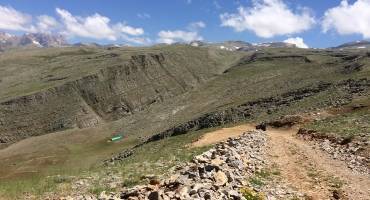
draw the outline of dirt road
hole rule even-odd
[[[245,125],[241,125],[227,128],[223,128],[218,130],[207,133],[202,137],[198,140],[194,142],[189,146],[194,147],[200,147],[209,145],[217,143],[225,140],[229,138],[233,138],[237,137],[241,135],[247,130],[253,130],[255,126],[246,124]]]
[[[310,197],[310,199],[317,200],[332,199],[335,195],[342,199],[350,199],[363,200],[370,199],[370,176],[357,173],[347,168],[345,163],[341,161],[332,159],[326,153],[314,148],[300,139],[295,137],[297,129],[293,128],[285,129],[270,129],[267,130],[269,139],[268,140],[269,156],[270,162],[277,166],[281,173],[281,178],[289,185]],[[255,129],[253,125],[241,125],[236,127],[221,129],[207,134],[202,138],[194,143],[193,146],[203,146],[218,142],[226,139],[230,136],[234,137],[239,135],[246,131]]]

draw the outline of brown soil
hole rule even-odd
[[[295,137],[298,127],[283,129],[274,129],[268,128],[267,132],[269,139],[269,159],[274,165],[280,169],[282,180],[299,191],[308,195],[312,200],[333,199],[333,193],[342,194],[341,199],[359,199],[363,200],[370,199],[370,176],[356,173],[347,168],[345,163],[341,161],[332,159],[324,152],[317,149],[313,149],[310,145]],[[237,137],[246,131],[255,129],[254,125],[241,125],[229,128],[225,128],[205,134],[201,139],[192,143],[191,147],[200,147],[216,143],[225,140],[230,137]]]
[[[293,187],[297,188],[298,190],[307,194],[313,199],[329,199],[333,196],[333,192],[344,192],[348,199],[370,199],[370,192],[369,188],[370,182],[370,177],[366,175],[357,174],[346,167],[345,163],[331,158],[324,152],[318,149],[314,149],[308,144],[294,136],[296,133],[297,129],[291,128],[293,129],[272,129],[268,130],[270,152],[270,159],[280,168],[282,178]]]
[[[251,130],[255,129],[255,125],[251,125],[243,124],[245,125],[241,125],[228,128],[224,128],[214,131],[207,133],[198,140],[194,142],[189,146],[192,147],[200,147],[209,145],[217,143],[225,140],[229,138],[234,138],[239,136],[245,132],[247,130]]]

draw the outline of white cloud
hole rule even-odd
[[[160,31],[158,34],[159,38],[158,38],[157,42],[161,43],[165,43],[170,44],[177,42],[190,42],[196,40],[203,40],[203,38],[197,33],[199,32],[185,31],[180,30],[177,30],[173,31]]]
[[[158,33],[158,37],[157,42],[170,44],[178,42],[190,42],[196,40],[203,40],[203,37],[199,35],[199,30],[206,27],[206,24],[202,21],[196,21],[198,22],[193,22],[188,25],[186,29],[188,30],[176,30],[172,31],[168,30],[163,30]]]
[[[24,13],[20,12],[16,10],[11,7],[1,6],[0,4],[0,29],[6,30],[19,31],[28,31],[33,32],[35,27],[31,26],[32,17]]]
[[[143,35],[144,33],[144,32],[143,28],[136,28],[120,23],[118,23],[118,24],[114,26],[114,29],[123,33],[125,33],[129,35],[135,35],[133,36]]]
[[[103,39],[115,41],[115,40],[122,39],[128,42],[140,44],[147,44],[151,42],[151,40],[142,36],[144,33],[144,29],[130,26],[125,23],[121,23],[111,24],[109,18],[96,13],[87,17],[75,16],[68,11],[60,8],[56,8],[56,12],[60,19],[57,20],[51,16],[45,15],[38,16],[35,20],[32,20],[32,16],[18,11],[11,7],[1,6],[0,4],[0,30],[6,30],[28,32],[41,32],[52,33],[50,32],[60,33],[69,37],[80,37],[96,39]],[[142,15],[147,17],[151,15],[146,14]]]
[[[57,27],[58,27],[59,23],[52,17],[47,15],[40,15],[42,16],[38,16],[37,19],[38,20],[37,25],[38,31],[43,32],[50,32]]]
[[[150,39],[146,37],[130,37],[126,35],[122,35],[121,38],[126,41],[132,43],[139,44],[143,45],[152,43],[151,39]]]
[[[63,33],[68,36],[73,37],[75,36],[80,37],[111,40],[114,41],[119,39],[123,39],[127,41],[140,44],[144,44],[144,42],[149,41],[147,38],[131,37],[129,36],[139,36],[144,34],[143,28],[137,28],[129,26],[123,23],[111,24],[109,18],[96,13],[96,14],[85,17],[78,16],[74,16],[68,11],[63,9],[57,8],[56,11],[60,17],[63,25]]]
[[[257,36],[265,38],[270,38],[279,35],[286,35],[303,32],[309,29],[314,25],[315,21],[314,17],[310,14],[307,8],[300,9],[299,12],[295,12],[291,9],[281,0],[255,0],[253,3],[253,7],[247,7],[240,6],[237,13],[232,14],[226,13],[220,15],[221,21],[221,25],[225,27],[232,27],[235,31],[240,32],[247,30],[253,31]]]
[[[137,16],[138,18],[143,19],[150,19],[151,17],[151,15],[147,13],[138,13]]]
[[[194,31],[196,31],[202,28],[205,28],[206,26],[206,25],[203,21],[199,21],[197,22],[193,22],[188,25],[188,29]]]
[[[66,28],[65,33],[70,36],[77,36],[97,39],[101,39],[116,40],[117,36],[114,30],[109,26],[110,19],[104,16],[97,14],[92,15],[85,18],[77,16],[73,16],[71,13],[65,10],[58,8],[56,10],[57,14],[61,17],[62,22]]]
[[[343,0],[340,5],[327,10],[324,15],[322,23],[322,28],[324,32],[331,30],[335,31],[342,35],[355,34],[361,34],[365,38],[370,38],[370,0],[356,0],[353,4],[349,4],[347,0]]]
[[[289,38],[285,40],[284,41],[284,42],[292,44],[294,44],[299,48],[309,48],[308,45],[305,44],[303,38],[297,37],[293,38]]]

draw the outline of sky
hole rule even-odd
[[[149,45],[160,43],[189,42],[195,40],[203,40],[209,42],[216,42],[230,40],[241,40],[252,43],[284,41],[296,44],[300,47],[322,48],[336,46],[349,41],[370,39],[370,0],[239,0],[86,0],[0,0],[0,31],[16,34],[22,34],[26,32],[62,34],[67,38],[70,43],[81,42],[95,42],[103,44],[113,43],[118,44],[141,45]]]

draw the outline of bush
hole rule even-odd
[[[246,198],[246,200],[265,200],[265,197],[263,193],[260,193],[256,192],[249,188],[242,188],[240,191],[244,198]]]

